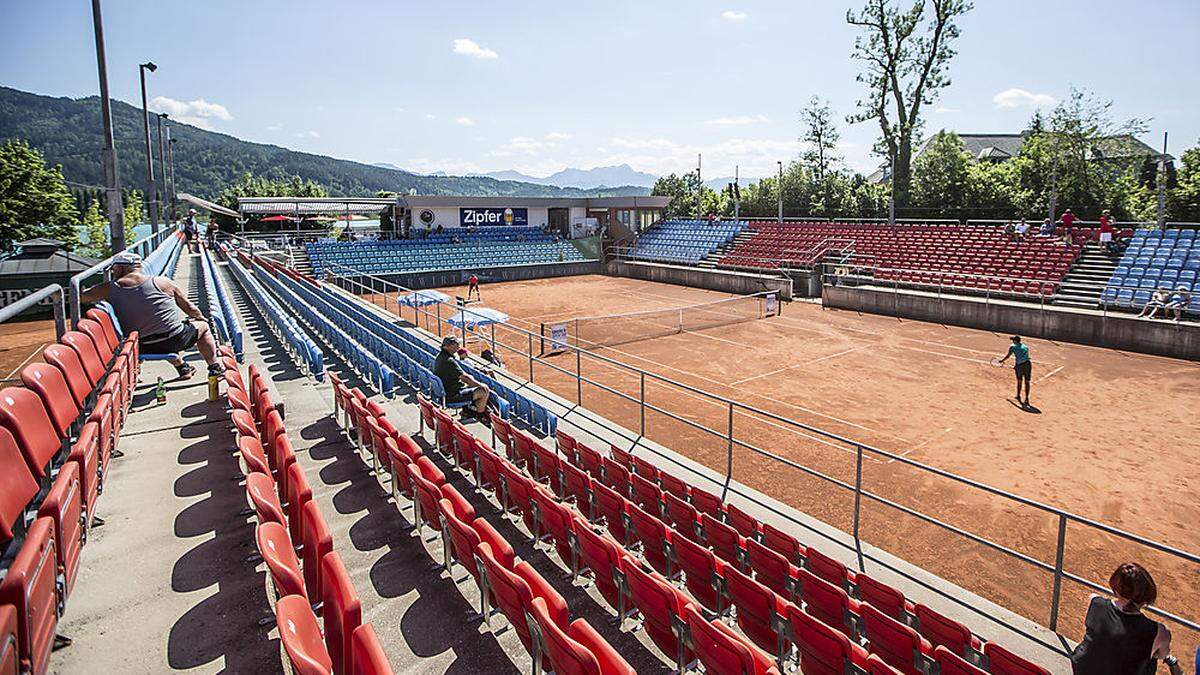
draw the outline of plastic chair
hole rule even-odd
[[[333,662],[322,639],[322,634],[315,615],[306,598],[298,595],[290,595],[280,599],[276,605],[276,621],[282,643],[295,675],[327,675],[332,672]]]

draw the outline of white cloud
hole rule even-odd
[[[475,125],[475,122],[470,118],[464,115],[461,115],[455,118],[455,123],[461,126],[465,126],[469,127]]]
[[[720,15],[724,19],[734,21],[739,21],[744,20],[747,16],[746,12],[731,10],[726,10]]]
[[[301,138],[310,138],[315,139],[320,137],[320,135],[317,131],[313,130],[302,132],[296,133],[296,137]]]
[[[760,114],[754,115],[746,115],[721,117],[708,120],[704,123],[713,126],[743,126],[761,123],[767,123],[771,120],[764,115]]]
[[[943,106],[937,106],[933,112],[937,114],[951,114],[960,112],[960,109]]]
[[[498,55],[494,50],[483,47],[469,39],[455,39],[453,42],[453,52],[459,54],[486,60],[497,59]]]
[[[173,119],[181,123],[187,124],[208,130],[213,129],[213,120],[226,121],[232,120],[232,116],[226,107],[220,104],[208,102],[202,98],[186,102],[173,99],[168,97],[158,96],[150,101],[149,107],[156,112],[165,112]]]
[[[997,108],[1016,108],[1021,107],[1040,108],[1053,106],[1056,102],[1055,98],[1048,94],[1037,94],[1018,88],[1011,88],[1000,92],[993,96],[993,102]]]
[[[427,120],[432,120],[436,118],[435,114],[427,113],[422,117]]]
[[[774,175],[776,169],[775,160],[791,161],[801,151],[801,144],[794,140],[779,140],[767,138],[736,138],[708,144],[679,143],[665,138],[639,138],[615,137],[605,147],[613,151],[595,160],[598,165],[627,163],[639,170],[661,175],[694,170],[697,154],[703,154],[704,172],[706,176],[732,175],[735,165],[740,166],[742,175]]]
[[[550,132],[545,135],[545,140],[553,142],[569,140],[571,137],[571,135],[566,133],[560,132]]]
[[[268,125],[267,130],[271,132],[277,132],[283,129],[281,124]]]

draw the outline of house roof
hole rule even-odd
[[[18,251],[0,260],[0,276],[44,275],[81,272],[95,265],[98,261],[88,257],[75,254],[61,249],[62,243],[52,239],[38,238],[17,243]]]

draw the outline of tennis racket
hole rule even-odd
[[[1003,364],[1000,358],[993,358],[990,362],[993,367],[1003,367]]]

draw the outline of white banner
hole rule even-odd
[[[568,328],[567,324],[554,324],[550,326],[551,346],[551,351],[560,351],[565,349],[568,345]]]
[[[772,315],[778,313],[778,301],[776,293],[771,293],[766,296],[765,309],[765,314]]]

